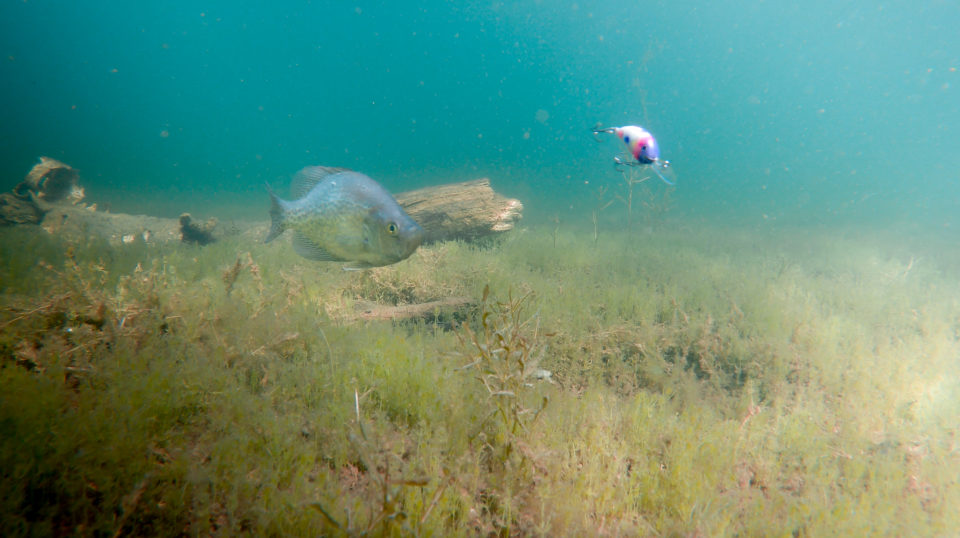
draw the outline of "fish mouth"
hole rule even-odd
[[[411,238],[413,245],[413,249],[416,250],[419,246],[423,244],[424,239],[427,237],[427,233],[419,223],[413,222],[413,235]]]
[[[414,221],[407,231],[405,244],[406,246],[406,251],[403,257],[405,258],[413,254],[423,243],[426,234],[423,228],[417,223]]]
[[[405,259],[413,255],[418,249],[420,245],[420,241],[416,241],[410,240],[405,246],[405,250],[402,254],[402,258]]]
[[[423,242],[425,238],[425,232],[423,228],[418,224],[414,223],[415,228],[413,229],[412,242],[415,248],[419,247]]]

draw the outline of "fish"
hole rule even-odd
[[[267,183],[267,190],[271,198],[271,228],[265,240],[267,244],[288,229],[293,229],[293,248],[303,258],[320,261],[349,262],[345,269],[359,269],[389,265],[402,261],[412,255],[421,244],[425,234],[421,226],[402,209],[392,195],[376,181],[364,174],[343,168],[312,166],[301,170],[295,175],[291,187],[293,200],[282,200]]]
[[[621,127],[608,127],[604,128],[598,127],[593,130],[594,134],[601,133],[614,133],[623,141],[634,161],[625,160],[619,157],[614,157],[614,162],[618,165],[627,165],[631,166],[644,165],[649,165],[659,178],[671,187],[675,183],[667,179],[662,172],[670,167],[670,161],[660,158],[659,146],[654,136],[643,128],[635,125],[629,125]]]

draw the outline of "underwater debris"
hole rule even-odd
[[[214,242],[217,240],[213,233],[218,223],[217,218],[211,218],[200,224],[195,223],[189,213],[183,213],[179,218],[181,236],[181,240],[185,243],[191,243],[203,246]]]
[[[45,231],[67,241],[79,241],[92,237],[101,237],[114,246],[146,243],[180,241],[182,237],[177,219],[115,213],[96,210],[91,206],[60,204],[47,205],[41,202],[41,208],[45,213],[40,224]]]
[[[40,224],[49,208],[41,205],[41,201],[48,203],[68,202],[72,204],[78,204],[84,197],[84,190],[78,184],[79,173],[68,165],[46,157],[41,157],[40,162],[33,167],[24,180],[14,188],[12,193],[0,193],[0,225],[29,224]]]
[[[347,319],[368,320],[390,320],[431,319],[439,315],[441,311],[446,312],[452,310],[456,312],[463,312],[474,306],[475,302],[467,297],[451,297],[443,299],[414,304],[388,305],[367,301],[358,301],[355,305],[353,315]]]
[[[505,197],[497,193],[491,188],[489,179],[483,178],[478,180],[446,184],[400,193],[395,196],[398,203],[425,231],[424,243],[455,239],[474,240],[482,237],[512,230],[516,222],[522,218],[523,204],[518,200]]]
[[[235,230],[223,229],[214,218],[198,224],[187,212],[178,219],[110,212],[93,204],[51,203],[28,186],[40,181],[33,178],[17,186],[19,192],[0,194],[0,225],[39,224],[49,233],[71,241],[94,236],[102,237],[114,245],[177,241],[204,245],[226,236],[239,234],[259,238],[266,237],[270,223],[263,221],[235,222],[231,225]],[[400,206],[423,227],[426,233],[425,243],[453,240],[473,241],[510,231],[522,216],[523,204],[518,200],[505,197],[491,189],[489,178],[459,183],[450,183],[397,194],[396,199]],[[64,164],[48,159],[35,169],[46,163],[47,167]]]
[[[38,198],[48,203],[66,202],[74,205],[82,201],[85,195],[84,189],[79,185],[79,174],[75,169],[57,160],[46,157],[40,157],[40,162],[31,169],[24,181],[14,188],[14,193],[21,198],[28,199],[31,192],[36,194]]]
[[[0,225],[31,224],[39,224],[43,219],[45,212],[33,199],[29,197],[25,199],[10,193],[0,194]]]

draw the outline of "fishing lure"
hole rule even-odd
[[[675,185],[663,175],[662,171],[670,167],[670,162],[660,158],[660,151],[656,139],[650,133],[640,126],[629,125],[621,127],[594,128],[594,134],[603,133],[612,133],[617,135],[626,145],[633,160],[624,159],[619,156],[614,156],[614,162],[618,165],[625,165],[632,166],[649,165],[658,177],[668,185]]]

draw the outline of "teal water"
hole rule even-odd
[[[77,167],[89,202],[118,213],[220,218],[223,239],[207,246],[165,242],[151,223],[126,238],[65,216],[34,226],[0,227],[0,535],[355,535],[960,536],[960,434],[960,248],[960,3],[953,1],[630,1],[413,2],[1,0],[0,13],[0,194],[13,188],[42,154]],[[291,247],[293,231],[265,245],[269,183],[281,194],[296,171],[315,164],[363,171],[394,192],[483,176],[525,205],[521,228],[487,244],[434,243],[384,270],[342,271],[342,264],[305,259]],[[655,134],[677,182],[673,188],[653,178],[639,189],[635,214],[625,214],[625,179],[612,160],[623,148],[613,136],[593,137],[595,125],[640,124]]]
[[[285,184],[300,167],[318,164],[349,167],[367,173],[394,191],[489,175],[497,189],[524,200],[529,223],[554,217],[589,222],[594,187],[622,188],[622,179],[610,160],[620,149],[615,139],[593,140],[591,126],[639,124],[654,133],[677,175],[674,214],[701,222],[734,218],[749,223],[830,224],[836,222],[956,229],[960,179],[960,9],[956,2],[688,2],[420,2],[416,7],[396,2],[167,2],[152,4],[113,1],[66,2],[12,1],[0,3],[0,186],[11,189],[43,154],[78,167],[90,202],[108,203],[113,210],[175,216],[181,211],[266,218],[268,202],[263,183]]]

